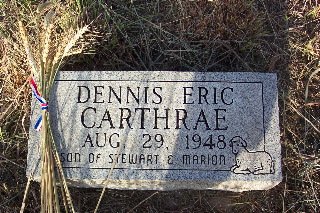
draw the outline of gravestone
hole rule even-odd
[[[223,72],[216,73],[208,72],[135,71],[61,71],[57,75],[49,102],[50,121],[60,158],[67,178],[72,185],[83,187],[102,187],[106,184],[109,188],[122,189],[139,189],[162,190],[185,189],[212,189],[238,191],[269,189],[282,181],[281,164],[281,155],[279,127],[277,82],[276,73]],[[28,150],[28,177],[34,172],[34,178],[39,181],[39,133],[31,128]],[[38,105],[33,104],[31,123],[34,123],[40,112]]]

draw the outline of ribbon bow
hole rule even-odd
[[[32,92],[35,98],[37,99],[40,104],[41,108],[41,110],[47,110],[48,108],[48,104],[46,100],[42,97],[38,90],[37,84],[36,83],[32,77],[31,77],[29,82],[32,90]],[[38,131],[40,131],[42,126],[42,122],[43,118],[42,115],[40,115],[37,120],[34,126],[34,128]]]

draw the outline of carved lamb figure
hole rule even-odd
[[[274,172],[274,163],[272,160],[271,156],[268,152],[262,151],[248,151],[246,147],[247,147],[247,145],[246,141],[239,136],[234,136],[230,141],[230,146],[232,147],[232,151],[235,156],[236,164],[231,167],[231,171],[232,171],[237,174],[249,174],[251,173],[256,175],[263,174],[273,174]]]

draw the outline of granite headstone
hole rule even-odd
[[[67,180],[75,186],[88,187],[106,187],[120,189],[139,189],[162,190],[185,189],[212,189],[238,191],[269,189],[282,181],[281,164],[281,153],[279,127],[277,81],[275,73],[227,72],[184,72],[162,71],[60,71],[57,75],[49,102],[50,123]],[[28,149],[28,165],[27,176],[34,174],[34,179],[39,180],[39,133],[31,128]],[[33,103],[31,122],[34,123],[40,112],[38,105]]]

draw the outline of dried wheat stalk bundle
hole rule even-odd
[[[66,11],[67,6],[63,6],[58,2],[53,3],[47,2],[38,6],[37,11],[34,15],[34,20],[36,29],[33,35],[29,34],[27,26],[23,20],[18,20],[18,28],[21,41],[21,45],[24,49],[26,60],[31,71],[31,75],[38,83],[39,91],[44,99],[50,103],[49,97],[50,91],[59,68],[65,61],[66,58],[72,55],[82,53],[90,44],[82,41],[90,26],[86,25],[80,28],[70,27],[79,25],[78,20],[70,18],[71,14]],[[60,161],[50,126],[49,116],[47,110],[42,110],[41,142],[41,212],[60,212],[59,193],[58,184],[60,184],[64,207],[65,212],[75,212],[70,194]],[[21,210],[23,212],[30,182],[32,177],[30,177],[27,186]]]

